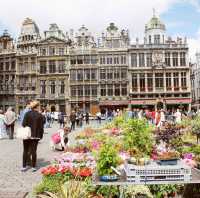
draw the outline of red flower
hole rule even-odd
[[[72,173],[74,176],[87,177],[92,175],[92,170],[90,168],[84,167],[86,168],[74,169]]]

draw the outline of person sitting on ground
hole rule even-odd
[[[68,141],[68,135],[71,131],[71,128],[67,126],[67,127],[62,128],[64,129],[60,129],[55,133],[51,136],[51,138],[50,145],[52,150],[58,150],[62,151],[66,150]]]

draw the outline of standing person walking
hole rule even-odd
[[[13,139],[14,135],[14,129],[16,117],[16,115],[12,108],[13,107],[9,107],[6,112],[5,114],[5,118],[7,127],[7,132],[9,136],[9,139]]]
[[[79,126],[82,127],[83,123],[83,119],[84,117],[82,112],[80,112],[79,115],[78,120],[79,118]]]
[[[64,113],[62,112],[60,112],[58,116],[58,120],[60,125],[60,128],[64,128]]]
[[[2,139],[7,137],[6,128],[6,123],[5,116],[2,109],[1,111],[0,109],[0,139]]]
[[[28,139],[24,139],[23,142],[23,166],[21,170],[22,171],[26,171],[27,169],[27,163],[29,159],[29,155],[31,155],[32,169],[33,173],[34,172],[36,171],[37,151],[38,141],[43,138],[44,128],[44,123],[45,121],[43,116],[39,112],[39,105],[40,105],[38,101],[33,101],[30,106],[31,107],[31,111],[27,112],[25,115],[22,125],[24,127],[30,127],[31,131],[31,137]]]
[[[75,128],[76,116],[75,111],[72,111],[70,115],[71,126],[71,130],[75,130]]]
[[[86,124],[89,125],[89,114],[90,113],[86,112],[85,117]]]
[[[101,112],[100,111],[96,113],[98,123],[101,124]]]
[[[27,112],[31,111],[30,105],[31,101],[29,99],[26,103],[26,105],[25,109],[22,110],[20,114],[20,125],[22,125],[24,117]]]
[[[179,109],[178,108],[175,114],[174,113],[175,118],[175,122],[178,123],[180,123],[182,119],[182,115]]]

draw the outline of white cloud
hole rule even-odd
[[[200,52],[200,28],[199,28],[198,32],[197,32],[195,37],[193,38],[188,38],[189,51],[189,55],[192,63],[196,62],[196,55],[195,57],[196,52]]]
[[[95,32],[101,33],[106,27],[110,22],[114,22],[121,28],[128,28],[132,36],[140,36],[144,31],[144,27],[145,23],[149,20],[152,15],[152,9],[155,8],[157,13],[160,14],[166,12],[170,6],[181,0],[156,0],[152,1],[148,0],[100,0],[102,1],[96,0],[39,0],[0,0],[1,9],[0,12],[0,22],[6,25],[10,31],[12,31],[14,34],[18,34],[22,22],[24,18],[29,17],[33,19],[39,26],[41,32],[47,29],[50,23],[56,22],[64,31],[68,31],[71,27],[76,30],[83,24],[84,24],[88,27],[90,31]]]
[[[199,13],[200,11],[200,4],[199,0],[185,0],[185,1],[190,3],[196,8]]]
[[[65,32],[72,28],[76,31],[83,23],[91,32],[100,34],[110,22],[115,22],[118,27],[123,28],[128,28],[131,35],[131,39],[135,41],[135,37],[143,38],[144,34],[144,27],[152,15],[152,9],[155,8],[158,15],[164,13],[177,2],[182,3],[190,3],[200,12],[200,4],[199,0],[139,0],[88,0],[15,0],[0,0],[0,24],[9,29],[15,37],[20,31],[21,24],[26,17],[32,18],[38,25],[41,32],[48,29],[50,23],[56,22]],[[189,38],[188,41],[190,49],[190,55],[194,61],[196,51],[200,45],[200,33],[194,38]],[[172,27],[177,25],[181,26],[182,22],[167,24]],[[0,33],[4,30],[0,29]]]

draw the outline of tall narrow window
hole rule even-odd
[[[58,63],[58,72],[60,73],[64,73],[65,71],[65,60],[59,60]]]
[[[163,91],[164,85],[163,77],[163,73],[156,73],[155,76],[155,87],[157,91]]]
[[[165,62],[166,66],[171,66],[170,56],[170,52],[166,52],[165,55]]]
[[[127,96],[127,84],[122,84],[121,87],[121,95],[123,96]]]
[[[95,55],[91,55],[91,64],[97,64],[98,60],[97,56]]]
[[[175,73],[173,73],[174,87],[174,91],[178,91],[179,89],[179,73],[177,72]]]
[[[91,80],[96,80],[97,78],[97,70],[95,69],[91,69]]]
[[[152,73],[148,73],[147,76],[147,87],[148,91],[153,91],[153,74]]]
[[[109,69],[108,71],[107,69],[107,78],[108,80],[112,80],[113,78],[113,71]]]
[[[173,54],[172,52],[173,58],[173,66],[178,66],[178,54],[179,53],[175,52]]]
[[[55,60],[50,60],[49,63],[49,73],[55,73],[56,71],[56,64]]]
[[[78,96],[83,96],[83,86],[79,85],[81,86],[78,86]]]
[[[126,56],[124,55],[122,56],[121,57],[121,64],[126,64]]]
[[[187,88],[186,73],[186,72],[181,72],[181,86],[183,90],[186,90]]]
[[[132,74],[132,90],[133,92],[137,92],[138,91],[138,87],[137,74]]]
[[[100,59],[100,64],[105,64],[105,56],[101,56]]]
[[[95,85],[91,85],[91,88],[92,96],[97,96],[97,86]]]
[[[121,79],[126,79],[127,77],[127,70],[126,69],[122,69],[121,72]]]
[[[85,55],[84,58],[84,64],[90,64],[90,56],[89,55]]]
[[[82,81],[83,79],[83,70],[81,69],[79,70],[77,70],[77,79],[78,81]]]
[[[106,85],[102,85],[100,86],[101,92],[101,96],[106,96]]]
[[[59,48],[58,51],[59,55],[62,55],[60,56],[64,55],[64,48]]]
[[[118,80],[120,77],[120,69],[118,68],[116,68],[114,72],[114,79]]]
[[[146,56],[147,62],[146,60],[147,66],[147,67],[151,67],[152,65],[152,53],[147,53]]]
[[[171,86],[171,73],[166,73],[166,89],[167,91],[171,91],[172,87]]]
[[[134,53],[132,54],[131,55],[131,66],[133,67],[137,67],[137,55],[138,54]]]
[[[152,42],[151,39],[151,35],[149,35],[149,44],[153,43]]]
[[[46,61],[40,61],[40,72],[41,74],[45,74],[47,70]]]
[[[90,69],[85,69],[84,72],[84,79],[86,80],[90,80]]]
[[[119,64],[119,58],[120,57],[116,56],[114,58],[114,64]]]
[[[90,96],[90,85],[85,85],[85,96],[88,96],[86,97]]]
[[[105,69],[101,69],[100,72],[100,78],[101,80],[105,80],[106,78],[106,70]]]
[[[120,85],[119,84],[115,84],[115,96],[120,96]]]
[[[50,81],[50,94],[55,94],[55,81]]]
[[[71,96],[73,97],[77,96],[77,87],[75,86],[71,86]]]
[[[55,55],[55,47],[50,47],[49,50],[49,54],[50,56]]]
[[[77,60],[75,56],[71,57],[70,61],[71,65],[73,65],[77,63]]]
[[[71,81],[75,81],[76,79],[76,70],[71,70],[70,73],[70,79]]]
[[[64,81],[61,81],[60,93],[63,94],[65,93],[65,85]]]
[[[144,53],[139,53],[139,67],[145,67],[144,57]]]
[[[180,55],[180,66],[186,66],[186,53],[185,52],[181,52]]]
[[[140,86],[140,92],[145,92],[145,74],[139,74]]]
[[[113,85],[111,84],[112,85],[107,85],[108,96],[113,96]]]
[[[83,56],[78,56],[77,59],[77,64],[83,64]]]
[[[41,80],[40,83],[40,89],[41,87],[40,91],[41,89],[40,93],[42,94],[46,94],[46,81],[45,80]]]
[[[160,44],[160,35],[154,35],[154,44]]]

